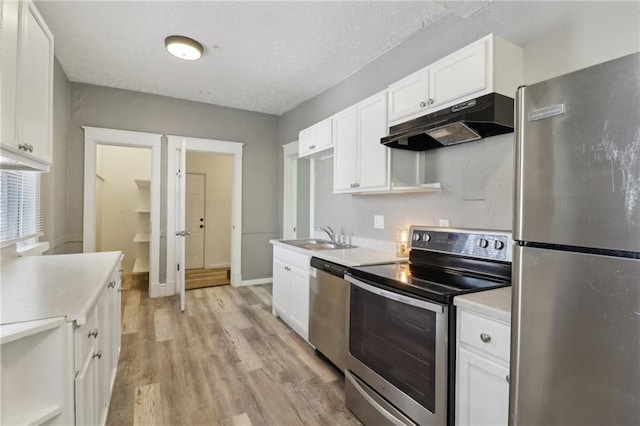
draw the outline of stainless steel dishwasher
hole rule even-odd
[[[347,267],[317,258],[312,257],[310,263],[311,267],[309,329],[309,341],[313,346],[343,372],[346,367],[349,283],[343,278]]]

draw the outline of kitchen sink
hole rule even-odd
[[[318,239],[302,239],[298,240],[285,240],[281,242],[291,245],[309,250],[326,250],[343,249],[354,248],[358,246],[345,244],[333,243],[331,241]]]

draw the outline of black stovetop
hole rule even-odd
[[[350,268],[346,274],[375,286],[445,304],[451,304],[453,297],[463,294],[509,286],[511,279],[511,263],[481,261],[462,257],[431,253],[420,253],[419,259],[413,256],[410,262],[356,267]]]

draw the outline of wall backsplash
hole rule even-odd
[[[377,195],[361,195],[333,194],[333,163],[331,159],[316,162],[315,226],[329,225],[335,228],[336,232],[376,239],[393,240],[397,228],[413,225],[438,225],[440,218],[448,219],[451,227],[509,230],[512,228],[514,134],[506,134],[470,143],[438,149],[427,152],[425,158],[427,174],[443,184],[442,192]],[[383,230],[373,229],[373,215],[384,215],[385,226]]]

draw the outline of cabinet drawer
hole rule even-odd
[[[307,255],[283,248],[282,247],[274,246],[274,258],[281,260],[284,264],[298,267],[304,270],[309,271],[310,265],[310,257]]]
[[[463,343],[501,359],[508,363],[510,354],[510,326],[506,324],[478,315],[463,310],[459,310],[459,339]]]
[[[75,350],[74,361],[75,371],[78,372],[81,368],[92,347],[94,347],[97,341],[97,336],[95,336],[95,331],[98,330],[98,335],[101,331],[98,327],[96,312],[96,308],[94,307],[87,316],[86,323],[74,330],[74,352]]]

